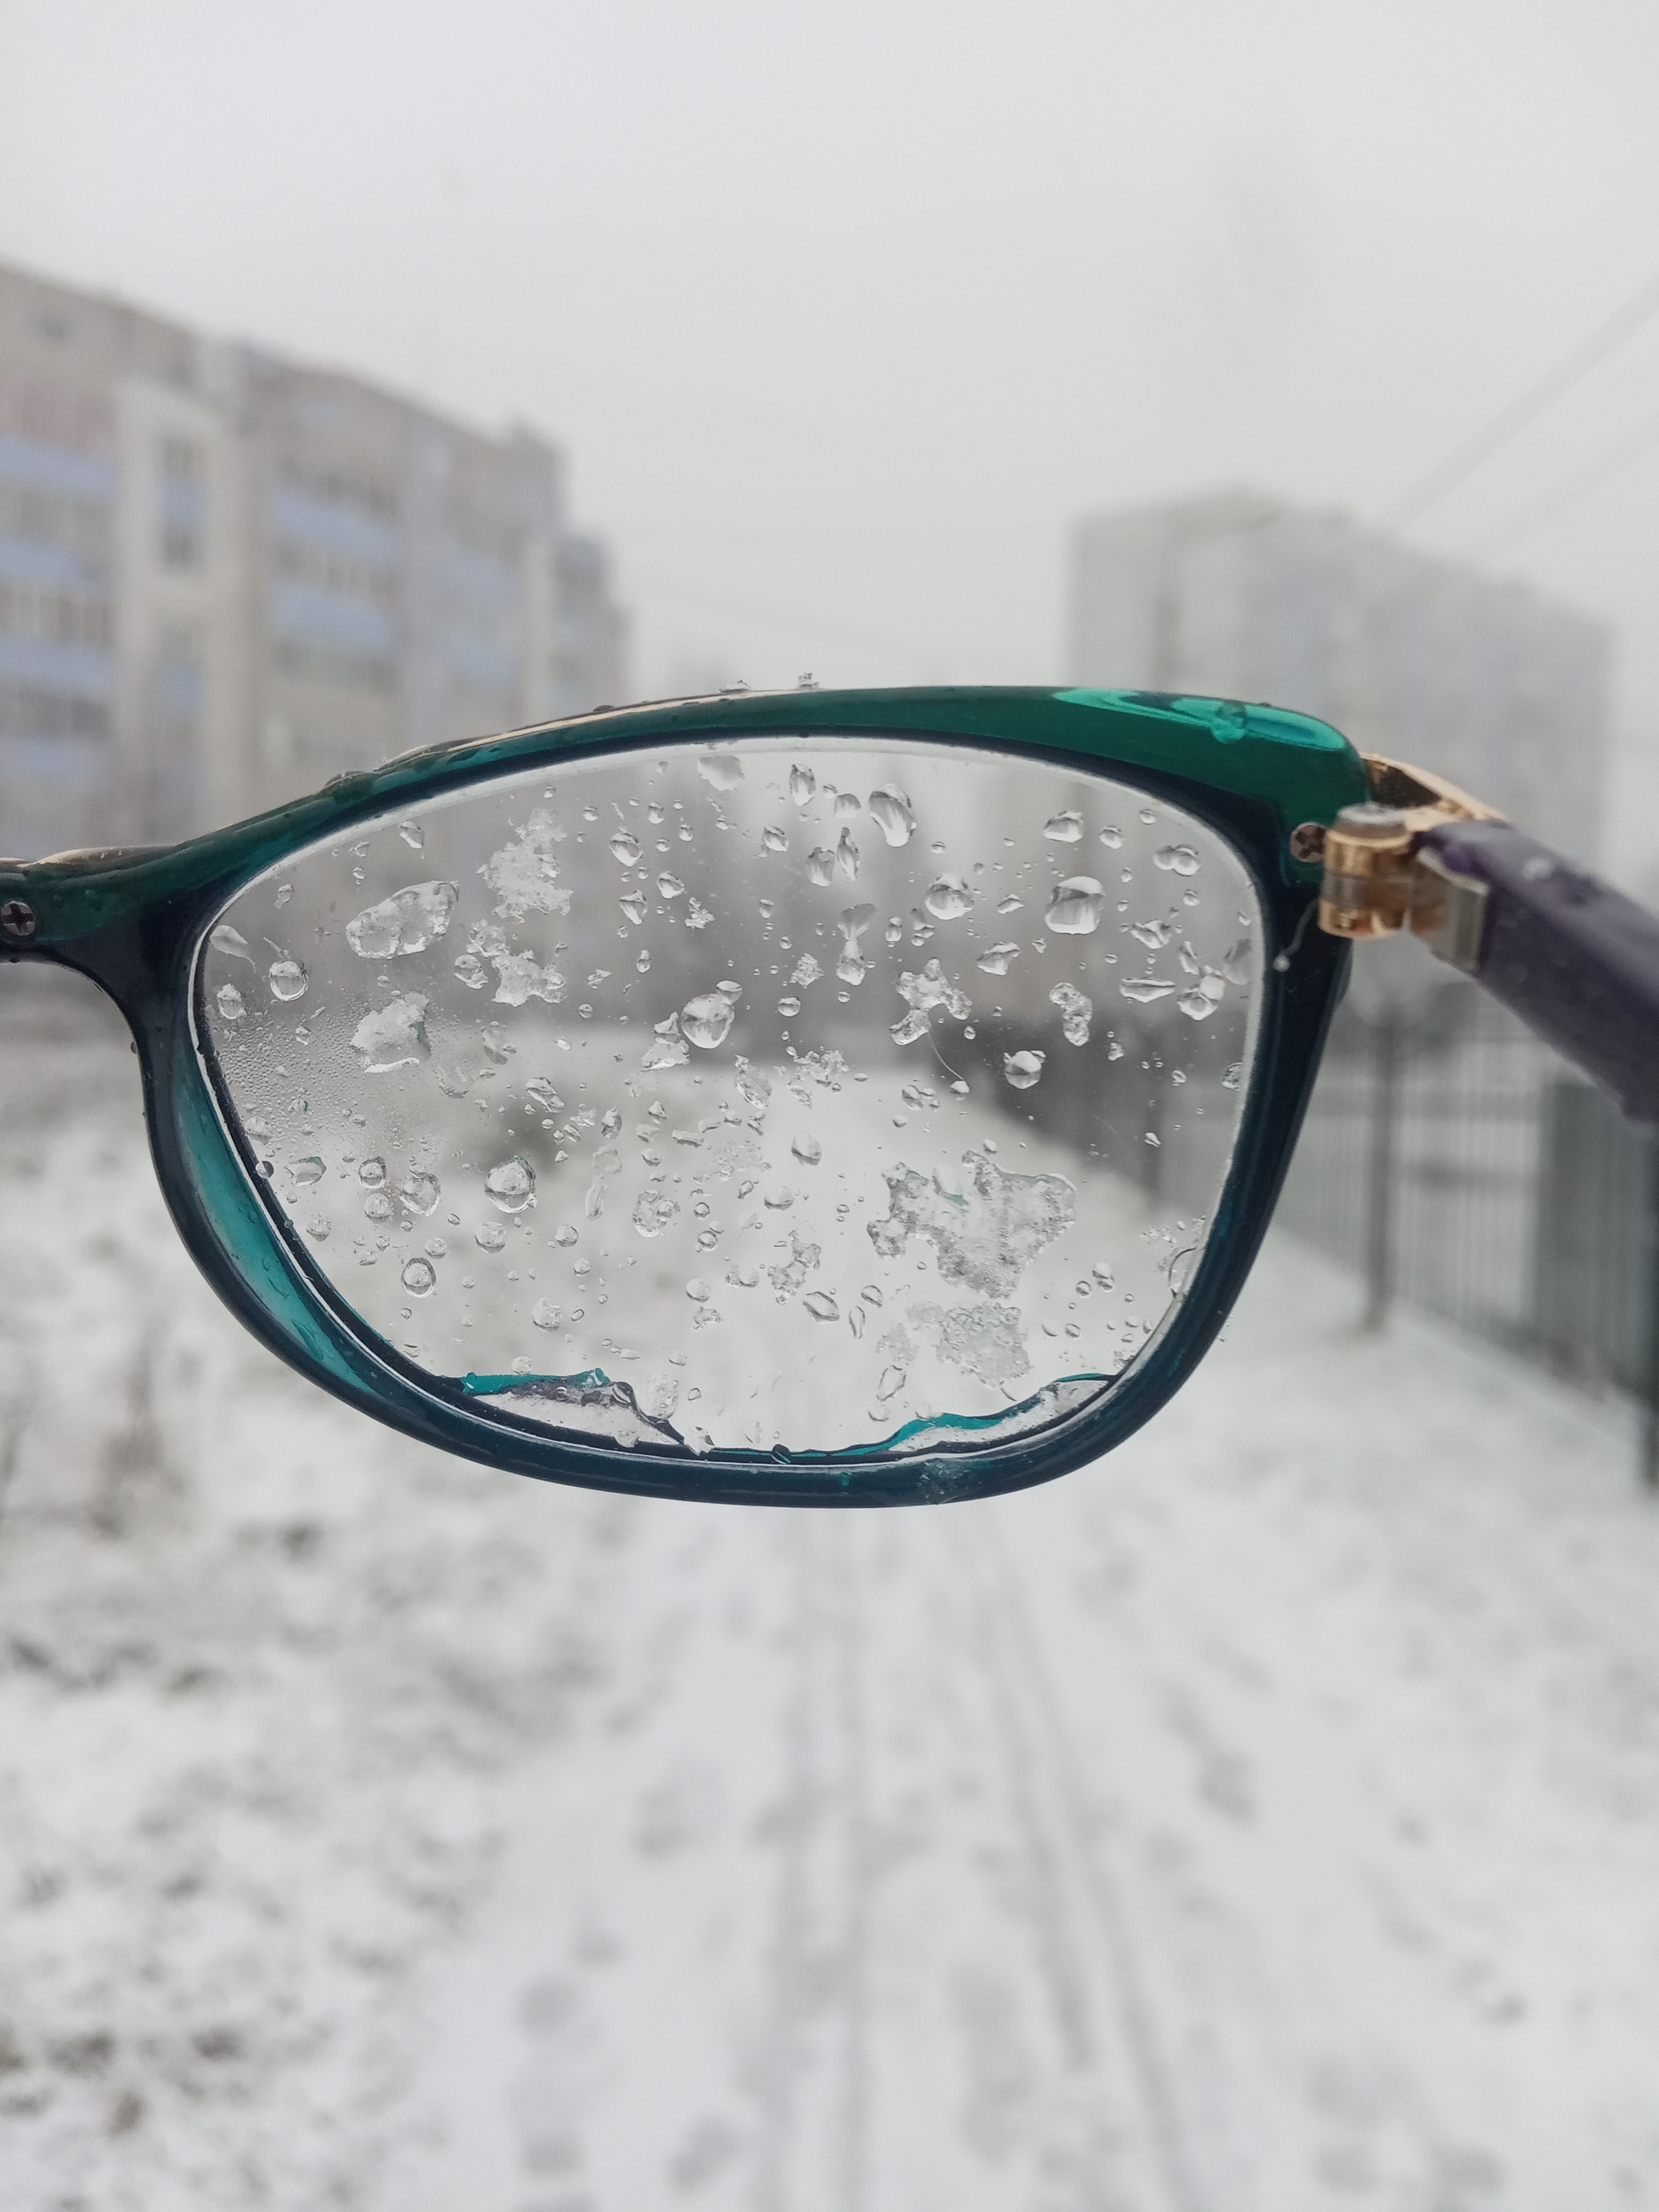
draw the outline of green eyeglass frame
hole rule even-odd
[[[523,1475],[667,1498],[795,1505],[884,1505],[991,1496],[1053,1478],[1109,1450],[1157,1412],[1192,1371],[1223,1325],[1255,1255],[1287,1168],[1330,1020],[1346,982],[1349,946],[1314,927],[1321,865],[1296,857],[1291,834],[1369,796],[1363,759],[1337,730],[1302,714],[1220,700],[1080,690],[927,690],[731,695],[638,707],[411,754],[243,823],[167,849],[65,855],[36,863],[0,862],[0,950],[8,958],[52,961],[86,974],[118,1003],[136,1041],[155,1164],[168,1208],[188,1249],[225,1304],[278,1357],[339,1399],[422,1442]],[[258,1176],[250,1145],[223,1109],[202,1044],[198,950],[216,918],[246,884],[290,854],[394,810],[538,768],[763,738],[915,741],[1110,775],[1148,799],[1182,809],[1229,844],[1255,888],[1264,934],[1255,1047],[1231,1156],[1205,1247],[1172,1314],[1147,1352],[1097,1403],[1017,1437],[944,1438],[819,1453],[726,1449],[683,1455],[557,1435],[504,1421],[399,1359],[319,1283]]]

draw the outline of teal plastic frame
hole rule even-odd
[[[1153,1415],[1190,1374],[1223,1324],[1255,1258],[1288,1164],[1327,1031],[1346,979],[1348,947],[1313,927],[1321,870],[1291,857],[1290,831],[1368,796],[1362,759],[1340,732],[1312,718],[1232,702],[1089,690],[931,690],[744,694],[631,708],[408,755],[248,821],[171,848],[0,865],[0,907],[22,901],[33,921],[0,935],[6,957],[52,961],[85,973],[118,1003],[137,1043],[153,1155],[166,1201],[184,1242],[224,1303],[280,1358],[338,1398],[416,1438],[483,1463],[542,1479],[675,1498],[803,1505],[885,1505],[989,1496],[1054,1478],[1110,1449]],[[1230,841],[1256,884],[1267,934],[1259,1042],[1234,1156],[1203,1257],[1171,1320],[1143,1361],[1099,1406],[1000,1444],[930,1447],[909,1457],[878,1447],[833,1455],[720,1451],[696,1456],[568,1440],[478,1411],[460,1389],[403,1364],[307,1271],[219,1107],[190,994],[201,939],[220,910],[250,879],[298,848],[419,798],[578,755],[707,745],[713,738],[787,735],[915,738],[1104,769],[1151,797],[1182,805]]]

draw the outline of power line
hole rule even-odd
[[[1510,442],[1645,323],[1659,308],[1659,276],[1654,277],[1641,290],[1522,394],[1417,482],[1383,514],[1384,520],[1396,526],[1420,517]]]
[[[1559,482],[1539,499],[1515,514],[1472,550],[1483,557],[1518,541],[1540,524],[1553,518],[1659,440],[1659,414],[1655,414],[1605,449],[1583,469]]]

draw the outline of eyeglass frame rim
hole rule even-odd
[[[908,690],[749,693],[611,711],[410,754],[237,824],[157,852],[0,865],[0,899],[46,894],[46,927],[20,955],[77,968],[117,1000],[137,1043],[153,1159],[173,1224],[216,1293],[264,1344],[321,1389],[418,1440],[507,1471],[591,1487],[695,1500],[791,1505],[889,1505],[995,1495],[1052,1479],[1115,1447],[1158,1411],[1188,1377],[1224,1325],[1265,1235],[1346,974],[1350,948],[1312,926],[1322,870],[1292,855],[1289,832],[1365,797],[1364,761],[1341,734],[1312,718],[1233,702],[1141,692],[930,687]],[[1148,798],[1179,805],[1225,839],[1251,878],[1264,921],[1258,1045],[1227,1172],[1194,1279],[1148,1352],[1094,1404],[1027,1435],[959,1452],[781,1454],[726,1449],[692,1456],[601,1443],[454,1404],[434,1378],[374,1351],[380,1338],[300,1261],[215,1087],[196,995],[201,947],[218,916],[247,882],[296,850],[422,800],[555,763],[766,736],[826,741],[839,736],[957,745],[1112,775]]]

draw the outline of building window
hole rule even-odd
[[[108,563],[111,538],[108,508],[98,503],[0,478],[0,536],[53,544],[72,552],[91,567],[101,568]]]
[[[199,641],[193,629],[176,624],[164,629],[159,637],[152,672],[151,720],[155,755],[159,761],[188,759],[197,752],[204,698],[204,673]]]
[[[200,448],[189,440],[170,435],[161,441],[160,461],[160,537],[162,563],[172,569],[188,569],[198,567],[204,558],[205,526],[204,472]]]
[[[0,634],[52,644],[84,647],[106,652],[111,643],[111,611],[108,600],[33,584],[0,580]]]
[[[41,740],[71,738],[106,740],[110,733],[109,709],[106,701],[52,690],[40,685],[18,683],[0,683],[0,738]]]

